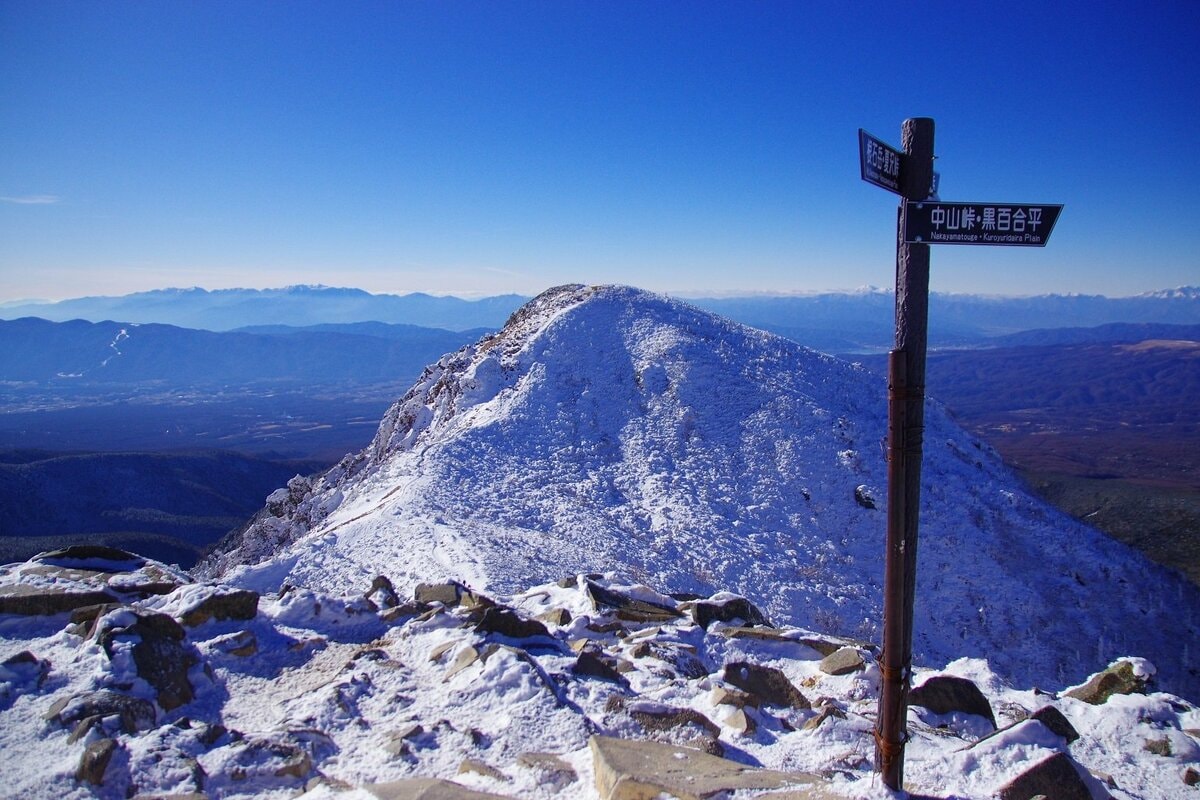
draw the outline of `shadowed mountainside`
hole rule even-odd
[[[72,384],[124,384],[186,386],[217,386],[279,382],[291,384],[370,383],[414,378],[429,361],[479,338],[484,330],[452,331],[409,326],[365,326],[352,332],[275,327],[268,333],[232,332],[218,333],[159,324],[135,324],[109,321],[93,323],[80,320],[58,323],[36,318],[0,321],[0,381],[48,383],[69,390]]]
[[[59,454],[8,451],[0,454],[0,506],[6,510],[0,517],[0,561],[20,560],[19,553],[61,545],[59,539],[141,547],[142,551],[190,567],[199,551],[239,525],[258,508],[272,490],[295,475],[315,472],[326,464],[314,461],[272,461],[223,452],[163,453],[93,453]],[[34,541],[38,537],[59,537]]]

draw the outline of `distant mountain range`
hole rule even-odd
[[[1118,323],[1200,325],[1200,287],[1183,287],[1179,289],[1115,299],[1097,295],[1048,295],[1028,297],[1005,297],[931,292],[929,304],[929,338],[931,347],[976,346],[998,337],[1035,329],[1092,327]],[[774,332],[824,352],[846,353],[885,350],[892,344],[894,331],[894,298],[892,292],[873,290],[850,293],[833,293],[804,296],[757,297],[689,300],[692,304],[749,325]]]
[[[994,338],[988,341],[988,347],[1002,347],[1069,345],[1106,342],[1111,343],[1133,343],[1152,340],[1200,341],[1200,325],[1180,325],[1145,323],[1112,323],[1088,328],[1041,328]]]
[[[479,338],[488,330],[450,331],[413,326],[366,323],[298,328],[283,326],[260,326],[240,331],[216,332],[158,324],[71,321],[58,323],[35,318],[0,321],[0,381],[50,383],[68,388],[73,384],[167,384],[173,386],[200,386],[259,385],[275,382],[306,385],[361,384],[413,380],[426,365],[443,355]]]
[[[374,321],[456,330],[497,327],[526,299],[515,295],[491,297],[473,301],[415,293],[403,295],[373,294],[359,289],[318,286],[292,286],[283,288],[259,290],[247,289],[206,290],[201,288],[155,290],[114,297],[85,297],[50,303],[37,302],[0,308],[0,316],[9,319],[30,316],[56,321],[82,319],[96,322],[110,320],[134,323],[161,323],[220,332],[253,325],[307,326],[316,324]]]
[[[317,286],[296,286],[279,289],[165,289],[114,297],[86,297],[50,303],[30,303],[0,307],[0,317],[10,319],[32,316],[54,321],[83,320],[165,324],[216,331],[267,325],[307,326],[367,322],[397,323],[459,331],[475,328],[498,329],[527,298],[513,294],[474,300],[419,294],[372,294],[358,289]],[[934,293],[930,301],[930,341],[935,346],[966,345],[988,338],[1036,328],[1087,327],[1118,323],[1200,324],[1200,287],[1182,287],[1129,297],[1112,298],[1096,295],[1047,295],[1031,297],[1005,297]],[[688,299],[692,304],[749,325],[769,330],[827,352],[851,352],[884,349],[890,344],[893,327],[893,300],[890,291],[869,290],[847,293]]]

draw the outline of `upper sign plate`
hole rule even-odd
[[[859,132],[861,176],[863,180],[899,194],[901,193],[901,170],[905,157],[903,153],[869,134],[860,127]]]

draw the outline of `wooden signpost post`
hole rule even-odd
[[[906,119],[902,126],[902,147],[898,150],[859,129],[861,179],[902,196],[898,212],[895,302],[895,348],[889,352],[887,461],[888,465],[888,502],[884,586],[883,648],[880,660],[882,683],[875,733],[875,767],[889,788],[902,791],[908,693],[910,686],[924,413],[930,244],[1045,246],[1063,206],[1054,204],[954,203],[937,200],[938,177],[934,171],[934,120],[927,118]]]

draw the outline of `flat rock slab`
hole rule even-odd
[[[115,602],[168,593],[191,580],[186,575],[171,568],[113,548],[82,546],[40,554],[25,562],[0,567],[0,614],[37,615],[51,615],[74,610],[84,606]]]
[[[586,591],[596,609],[612,609],[617,619],[639,623],[658,623],[671,621],[684,617],[683,612],[667,606],[631,597],[589,581],[586,585]]]
[[[74,591],[48,587],[37,587],[18,584],[16,585],[0,586],[0,614],[12,614],[26,616],[53,615],[86,606],[113,602],[119,599],[115,594],[101,590],[92,590]]]
[[[718,631],[726,637],[737,639],[753,639],[771,642],[804,646],[818,652],[822,657],[831,655],[845,645],[834,641],[809,636],[805,636],[785,630],[764,627],[726,626]]]
[[[363,788],[381,800],[512,800],[505,796],[473,790],[459,784],[447,780],[423,778],[414,778],[364,786]]]
[[[854,647],[843,647],[826,656],[818,665],[821,672],[834,676],[846,675],[865,669],[865,664],[859,652]]]
[[[740,790],[788,790],[786,797],[819,799],[832,796],[821,789],[819,776],[797,773],[786,773],[750,767],[694,749],[646,741],[626,740],[594,735],[590,741],[598,790],[602,800],[650,800],[664,796],[685,800],[706,800]]]

